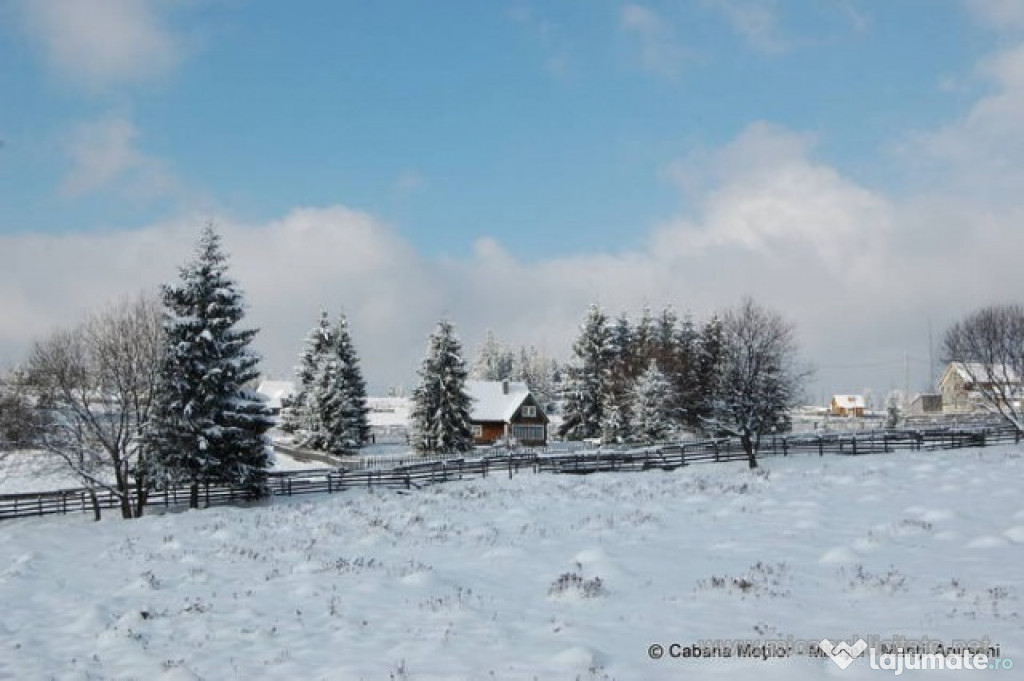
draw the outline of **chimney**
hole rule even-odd
[[[509,393],[509,382],[507,379],[502,381],[502,394],[504,395],[508,395]]]

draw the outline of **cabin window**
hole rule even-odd
[[[481,438],[483,434],[483,429],[481,425],[471,425],[471,433],[474,438]]]
[[[530,405],[526,405],[522,407],[521,414],[523,418],[535,418],[537,415],[537,410],[536,406]]]
[[[541,441],[545,440],[545,427],[534,425],[514,425],[512,428],[512,437],[519,441]]]

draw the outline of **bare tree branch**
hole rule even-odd
[[[1024,433],[1024,415],[1021,410],[1021,379],[1024,374],[1024,306],[1014,304],[984,307],[949,327],[945,335],[943,345],[945,358],[960,373],[967,378],[968,389],[975,399],[974,405],[999,416]]]
[[[49,414],[48,424],[39,438],[44,448],[54,453],[89,489],[109,491],[119,499],[123,518],[140,516],[145,502],[146,464],[139,431],[147,420],[159,363],[162,333],[160,304],[153,297],[141,296],[93,316],[75,328],[58,331],[35,344],[29,362],[29,377],[39,394],[39,408]]]

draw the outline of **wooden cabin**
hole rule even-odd
[[[508,381],[466,381],[466,391],[473,400],[471,410],[471,425],[475,445],[489,445],[502,442],[527,446],[547,446],[547,428],[549,419],[525,383]]]

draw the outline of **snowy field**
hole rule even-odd
[[[699,465],[669,472],[567,476],[524,474],[451,483],[411,493],[352,491],[331,497],[276,500],[271,507],[214,509],[95,524],[84,515],[4,522],[0,528],[0,679],[329,679],[464,680],[853,679],[891,677],[892,671],[872,671],[863,657],[844,671],[825,658],[698,660],[648,657],[649,645],[694,644],[703,639],[794,638],[844,640],[870,635],[951,640],[989,637],[1018,667],[993,678],[1020,678],[1024,663],[1024,497],[1024,452],[1007,447],[949,452],[766,460],[757,474],[740,464]],[[962,678],[975,672],[905,672],[901,678]]]
[[[0,454],[0,494],[49,491],[61,489],[77,489],[83,486],[81,479],[70,472],[58,457],[45,451],[31,450],[17,450]],[[275,471],[286,471],[324,468],[326,464],[319,462],[300,462],[279,452],[274,452],[271,467]]]

